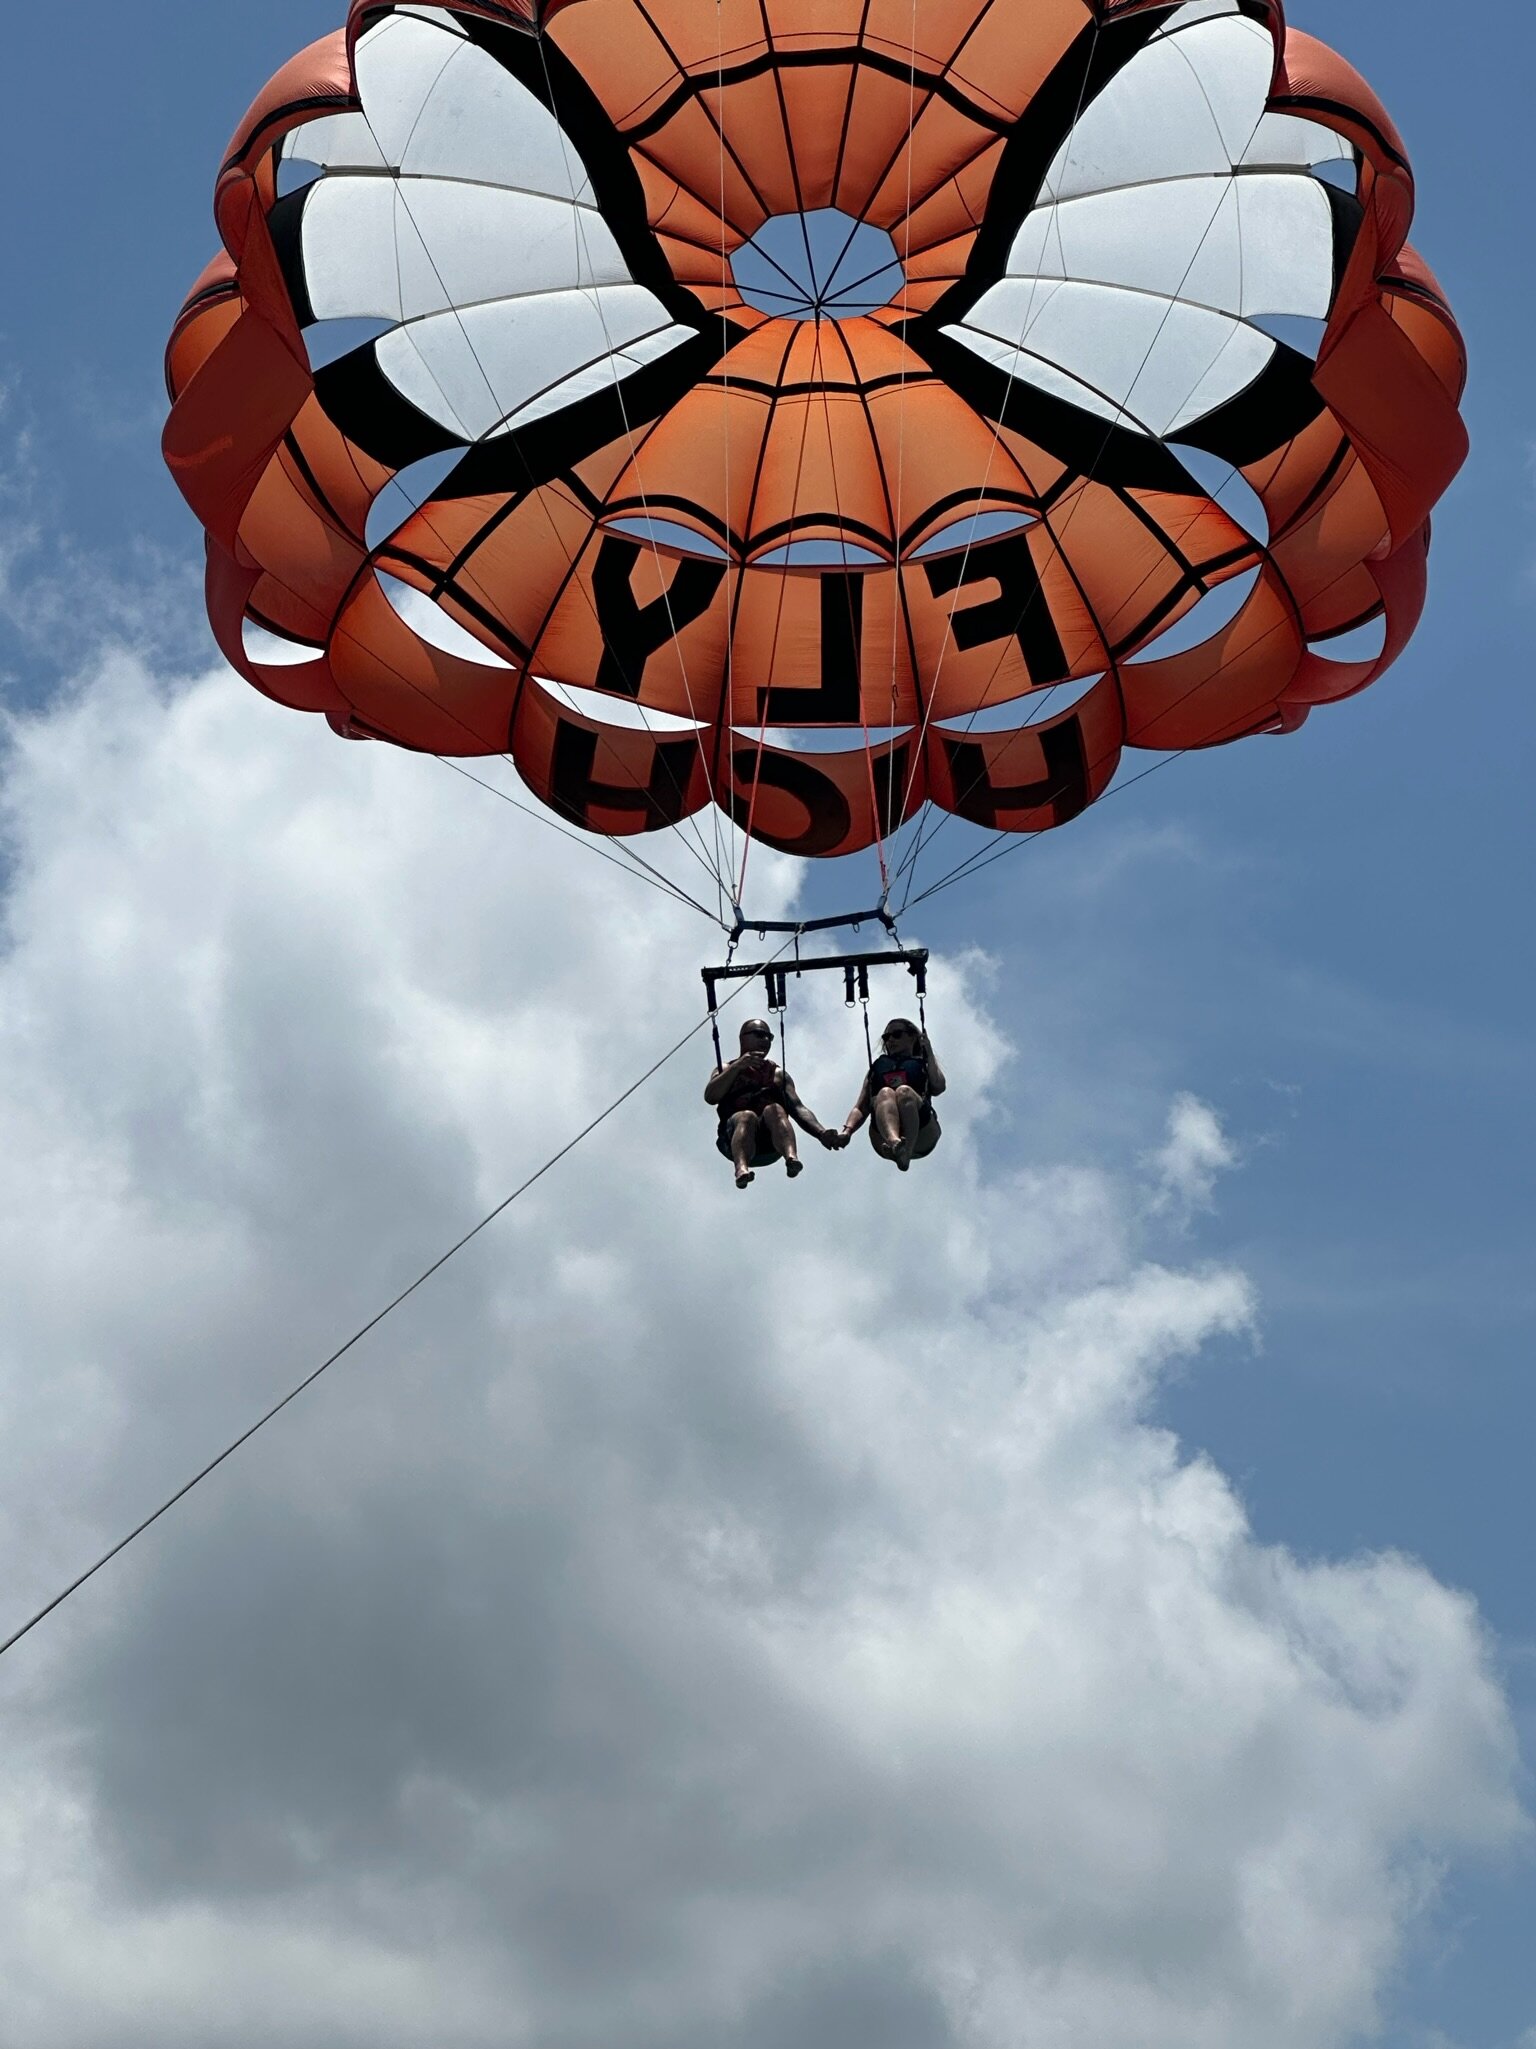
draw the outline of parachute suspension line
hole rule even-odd
[[[1186,284],[1196,265],[1226,203],[1227,196],[1224,192],[1219,197],[1204,230],[1190,256],[1173,294],[1169,296],[1166,307],[1147,345],[1128,390],[1128,396],[1133,393],[1155,350]],[[1116,422],[1112,420],[1106,428],[1093,460],[1077,489],[1059,533],[1046,521],[1051,544],[1050,560],[1058,558],[1065,562],[1064,545],[1067,531],[1086,497],[1088,489],[1093,483],[1116,430]],[[910,869],[912,874],[903,902],[903,910],[911,900],[911,891],[917,863],[923,853],[935,840],[956,811],[952,809],[943,813],[931,830],[925,833],[920,824],[916,840],[901,864],[903,870]],[[971,732],[975,719],[985,707],[1000,674],[1006,655],[1001,653],[996,661],[981,700],[968,716],[965,731]],[[1036,578],[1022,605],[1010,638],[1015,638],[1045,586],[1042,574]],[[1263,113],[1263,108],[1251,127],[1249,137],[1235,160],[1241,162],[1257,136]],[[1051,697],[1062,686],[1059,680],[1042,693],[1042,705],[1048,704]],[[981,778],[975,778],[965,790],[957,794],[957,803],[963,803]],[[1186,53],[1179,50],[1178,56],[1194,74]],[[1194,512],[1185,528],[1186,533],[1199,515]],[[1073,129],[1081,112],[1081,96],[1080,92],[1078,114],[1074,116]],[[1002,421],[1000,416],[996,433],[1000,437]],[[1060,235],[1060,219],[1058,210],[1057,223],[1058,239]],[[1095,45],[1100,31],[1095,23]],[[1088,73],[1086,67],[1083,84],[1085,91]],[[949,628],[946,624],[946,646]],[[1267,548],[1261,551],[1268,556]],[[1143,779],[1139,776],[1132,781]]]
[[[717,111],[714,121],[718,139],[719,217],[721,232],[721,269],[723,282],[730,268],[727,245],[725,96],[723,36],[723,0],[716,0],[717,40]],[[727,619],[724,725],[727,746],[732,749],[735,717],[734,658],[737,619],[745,578],[745,562],[735,563],[736,587],[730,596]],[[759,776],[766,734],[766,689],[745,824],[740,827],[742,838],[733,899],[738,925],[750,852]],[[725,364],[726,430],[723,438],[725,446],[727,528],[731,523],[731,495],[728,355]],[[768,422],[758,456],[758,472],[749,502],[743,544],[748,540],[774,408],[770,402]],[[767,674],[772,679],[783,607],[782,586]],[[799,461],[803,469],[804,438]],[[734,790],[737,780],[732,770],[731,781]],[[739,823],[732,808],[732,823]]]
[[[952,642],[953,608],[952,604],[945,625],[933,678],[927,693],[902,809],[906,810],[924,754],[934,707],[938,700],[943,668]],[[1074,132],[1081,117],[1102,31],[1102,22],[1095,11],[1090,43],[1083,67],[1072,118],[1067,131],[1068,137]],[[1012,395],[1014,380],[1010,380],[1003,402],[993,426],[986,465],[977,498],[978,512],[987,491],[1006,422],[1008,400]],[[1054,292],[1047,295],[1036,312],[1037,287],[1043,281],[1037,277],[1032,284],[1019,341],[1021,351],[1037,322],[1055,296]],[[913,840],[898,868],[898,875],[914,867],[926,843],[924,821],[919,818]],[[962,588],[975,542],[975,525],[967,536],[956,589]],[[990,678],[981,703],[971,714],[971,722],[985,704],[1001,668],[1001,657]],[[1065,275],[1065,251],[1058,209],[1055,227]],[[1108,446],[1107,436],[1094,465]],[[906,896],[910,898],[910,881]]]
[[[906,219],[910,221],[913,193],[913,135],[918,117],[912,112],[916,99],[915,80],[918,0],[913,0],[909,42],[909,116],[904,141],[906,169]],[[898,479],[895,499],[890,503],[894,544],[899,551],[899,519],[903,499],[907,363],[907,351],[903,349],[898,376]],[[882,880],[882,909],[888,901],[891,885],[885,848],[885,830],[881,823],[882,815],[875,783],[868,728],[863,716],[863,696],[860,689],[861,718],[870,780],[872,810],[876,826],[876,844]],[[887,724],[894,728],[897,722],[897,620],[902,601],[901,569],[899,556],[893,567],[891,639],[892,655],[890,700]],[[887,787],[884,824],[888,828],[899,816],[895,802],[896,759],[894,748],[887,756]],[[859,227],[868,217],[864,214],[854,221],[827,273],[835,276],[852,244]],[[884,467],[871,419],[869,427],[877,466],[884,479]],[[852,281],[849,291],[880,272],[877,268]],[[877,185],[882,186],[897,161],[893,156]],[[828,448],[835,494],[837,490],[835,460]],[[851,373],[858,379],[853,357],[845,342]],[[904,813],[912,785],[910,778],[901,808]],[[920,744],[914,759],[913,779],[922,754]],[[903,263],[903,313],[907,285]],[[791,148],[786,118],[786,147]],[[860,27],[861,47],[865,31]],[[840,324],[834,319],[834,324],[841,334]],[[841,526],[840,503],[837,515]],[[933,95],[930,91],[927,103],[931,103]],[[818,315],[818,352],[820,319]],[[831,439],[829,410],[829,444]]]
[[[905,521],[905,441],[907,410],[907,368],[910,352],[903,346],[898,373],[897,472],[892,529],[897,558],[892,579],[890,700],[887,724],[893,730],[897,724],[898,684],[898,618],[904,607],[903,573],[900,558],[901,539]],[[912,0],[909,49],[909,94],[905,157],[906,178],[904,222],[910,251],[914,182],[917,18],[919,0]],[[885,817],[893,835],[900,832],[905,799],[898,811],[896,800],[897,751],[893,745],[887,760]],[[908,317],[906,265],[903,261],[902,316]],[[922,691],[913,649],[913,681],[926,707],[927,693]],[[913,755],[913,777],[921,760],[921,739]],[[886,902],[891,886],[881,861]]]
[[[548,812],[522,803],[507,792],[471,772],[450,756],[434,755],[433,759],[504,802],[523,815],[548,827],[580,847],[696,911],[712,923],[721,922],[704,905],[673,882],[622,841],[610,841],[619,852],[608,854],[596,842],[596,837],[569,829]]]
[[[773,632],[766,671],[769,681],[761,691],[760,718],[741,862],[733,902],[738,906],[743,902],[747,867],[752,844],[752,832],[768,726],[769,710],[786,598],[790,579],[787,574],[779,577]],[[809,433],[811,406],[807,396],[803,408],[801,433],[794,483],[790,500],[792,506],[798,503]],[[771,411],[764,444],[772,430],[773,414],[782,400],[775,400]]]
[[[717,135],[718,179],[717,217],[720,225],[720,257],[722,286],[732,275],[728,244],[727,163],[728,155],[755,196],[755,190],[738,153],[729,147],[725,122],[724,31],[723,0],[716,0],[717,48],[717,110],[711,120]],[[724,691],[716,744],[734,755],[733,726],[735,711],[736,630],[745,586],[745,557],[730,549],[726,577],[727,606],[726,611]],[[722,824],[730,851],[729,873],[737,878],[732,908],[738,918],[750,841],[750,826],[742,825],[734,801],[722,808]],[[722,434],[727,532],[733,532],[733,454],[731,420],[730,350],[726,351],[720,364],[724,422]],[[741,540],[744,551],[756,502],[766,441],[765,435],[747,505]],[[736,780],[733,766],[727,772],[733,794]],[[740,836],[739,860],[732,836]],[[751,802],[755,802],[755,776]]]
[[[998,830],[924,893],[912,900],[910,879],[902,908],[915,907],[954,882],[962,880],[1021,845],[1026,845],[1041,836],[1041,831],[1023,835]],[[1098,802],[1106,802],[1196,750],[1188,747],[1174,750],[1110,790]],[[1289,620],[1283,617],[1246,644],[1248,652],[1263,646],[1267,640],[1286,629]],[[1199,680],[1166,704],[1165,712],[1175,711],[1206,685]],[[1354,573],[1348,568],[1315,589],[1315,597],[1325,596]],[[1090,773],[1107,757],[1100,754],[1089,765]],[[1065,793],[1064,787],[1048,793],[1047,802]],[[1263,551],[1266,560],[1274,560],[1267,546]]]
[[[651,1081],[710,1023],[715,1005],[617,1097],[483,1217],[267,1411],[0,1644],[2,1658],[220,1468],[383,1323]],[[723,1001],[727,1006],[751,985],[745,981]]]
[[[913,909],[953,884],[968,878],[1006,855],[1041,838],[1046,828],[1022,835],[1001,831],[991,834],[984,843],[911,902]],[[1198,749],[1187,747],[1173,750],[1104,794],[1097,802],[1103,805]],[[1248,652],[1263,646],[1268,639],[1285,629],[1289,621],[1281,618],[1247,644]],[[1166,711],[1176,710],[1205,685],[1201,680],[1167,703]],[[1354,573],[1348,568],[1317,589],[1315,596],[1324,596]],[[1066,793],[1062,788],[1050,793],[1046,802]],[[1097,768],[1106,756],[1096,756],[1089,769]]]
[[[983,869],[1013,853],[1029,848],[1046,836],[1047,827],[1027,834],[998,834],[913,900],[913,909],[950,887],[972,878]],[[1098,802],[1103,805],[1126,793],[1137,784],[1182,760],[1194,750],[1187,748],[1169,753],[1106,793]],[[997,840],[1005,840],[1007,844],[999,846]]]
[[[1040,838],[1045,829],[1024,835],[1001,832],[993,833],[984,843],[911,902],[914,908],[956,882],[966,879],[1015,850]],[[1173,750],[1108,791],[1098,802],[1106,803],[1199,749],[1187,747]],[[1286,629],[1289,620],[1282,617],[1247,644],[1248,651],[1262,647],[1267,640]],[[1323,597],[1355,573],[1348,568],[1318,587],[1314,595]],[[1203,681],[1195,683],[1167,704],[1166,711],[1174,711],[1204,686]],[[1095,769],[1105,757],[1099,756],[1089,766]],[[1058,789],[1051,797],[1065,793]]]
[[[412,210],[409,198],[404,189],[404,180],[395,177],[393,184],[397,201],[410,221],[440,289],[447,309],[452,311],[460,335],[493,404],[499,406],[500,400],[470,333],[462,312],[448,290],[428,238]],[[682,822],[689,826],[697,843],[697,857],[710,875],[723,902],[724,896],[724,879],[717,864],[711,864],[702,834],[693,818],[689,818],[670,828],[687,845],[688,837],[682,830]],[[578,555],[571,552],[560,533],[552,512],[539,494],[534,491],[558,549],[565,557],[571,579],[578,565]],[[384,161],[388,162],[388,153],[384,150],[365,107],[360,105],[360,111],[376,148]],[[601,639],[602,627],[591,593],[579,579],[575,579],[585,598]],[[677,786],[676,779],[671,778],[680,800],[685,799],[686,792]],[[648,733],[653,733],[643,707],[637,707],[646,721],[645,728]],[[541,51],[541,61],[548,63],[542,50],[542,33],[539,38]],[[439,700],[429,699],[435,706]]]
[[[626,841],[608,834],[569,831],[548,809],[535,810],[473,774],[452,757],[437,753],[430,757],[505,801],[513,807],[591,852],[643,880],[648,880],[726,930],[723,920],[642,857]],[[372,658],[391,675],[438,711],[459,724],[468,736],[480,744],[483,736],[386,658],[371,649]],[[516,762],[504,752],[494,756],[516,771]],[[679,841],[696,860],[698,855],[686,839]],[[603,840],[612,851],[605,854],[596,841]]]
[[[854,676],[875,836],[875,846],[881,881],[881,904],[889,900],[890,878],[886,857],[884,832],[876,783],[872,745],[864,700],[862,674]],[[822,349],[821,318],[817,316],[815,342],[816,381],[820,387],[828,447],[828,469],[832,484],[839,536],[847,534],[842,513],[830,395]],[[844,580],[849,606],[850,641],[856,663],[861,642],[855,627],[852,581],[845,573]],[[857,369],[836,317],[830,319],[847,359],[851,376],[857,379]]]
[[[720,362],[722,397],[722,438],[724,478],[723,507],[728,540],[726,582],[726,620],[721,715],[715,731],[730,734],[734,713],[734,657],[736,606],[743,572],[730,541],[733,534],[731,385],[729,369],[730,351],[726,350]],[[724,83],[723,0],[716,0],[717,47],[718,161],[718,217],[720,228],[720,258],[722,287],[730,272],[726,218],[726,146],[724,124],[725,87]],[[717,831],[723,832],[729,853],[727,873],[737,874],[737,853],[729,835],[739,829],[733,812],[723,810],[717,802]],[[733,592],[731,578],[734,570],[737,590]],[[744,865],[746,840],[743,835],[742,860]],[[739,886],[735,902],[739,904]]]
[[[1022,846],[1026,846],[1043,836],[1043,829],[1023,836],[1000,831],[993,834],[959,864],[914,900],[913,908],[955,883],[962,881]],[[1173,750],[1107,792],[1098,802],[1106,803],[1199,749],[1187,747]],[[1286,629],[1289,620],[1281,618],[1247,644],[1248,652],[1263,646],[1266,640]],[[1348,568],[1317,588],[1315,595],[1321,597],[1348,579],[1354,572]],[[1167,704],[1166,711],[1176,710],[1205,685],[1198,681]],[[1090,767],[1097,767],[1103,756],[1097,757]]]
[[[673,608],[671,587],[654,533],[650,532],[650,548],[671,637],[695,733],[711,814],[715,874],[723,923],[725,888],[725,852],[719,828],[719,812],[704,722],[699,721],[685,655]],[[542,28],[536,37],[548,103],[555,120],[583,257],[595,276],[575,171],[564,125],[560,117]],[[647,526],[652,527],[648,497],[640,467],[639,449],[625,399],[622,379],[616,375],[612,383]],[[583,293],[597,314],[610,358],[616,353],[600,290],[594,285]],[[637,693],[635,705],[644,712]]]

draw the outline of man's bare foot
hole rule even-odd
[[[786,1174],[788,1178],[796,1178],[803,1170],[804,1162],[797,1157],[788,1157],[785,1162],[786,1168]]]
[[[754,1180],[754,1174],[751,1170],[741,1169],[736,1172],[735,1179],[735,1185],[738,1190],[745,1190]]]
[[[904,1173],[909,1170],[912,1156],[912,1150],[910,1144],[903,1139],[895,1148],[892,1156],[899,1170]]]

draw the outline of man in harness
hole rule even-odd
[[[907,1172],[913,1159],[929,1155],[940,1139],[941,1127],[932,1107],[932,1098],[943,1093],[948,1084],[926,1033],[905,1018],[892,1019],[882,1034],[882,1054],[872,1063],[857,1102],[846,1119],[841,1136],[844,1144],[868,1119],[872,1146],[882,1158],[893,1161],[900,1171]]]
[[[801,1101],[792,1079],[768,1057],[774,1036],[768,1024],[760,1019],[749,1019],[741,1026],[739,1057],[714,1070],[703,1098],[718,1110],[717,1150],[733,1164],[737,1189],[745,1189],[754,1180],[754,1169],[774,1165],[781,1157],[790,1179],[802,1172],[794,1130],[795,1123],[832,1151],[847,1141],[825,1127]]]

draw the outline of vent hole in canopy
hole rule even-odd
[[[767,220],[731,260],[736,287],[747,304],[767,314],[798,320],[853,318],[888,307],[904,291],[905,275],[889,232],[835,209],[826,208],[800,213],[776,215]]]

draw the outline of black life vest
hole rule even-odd
[[[871,1101],[884,1087],[910,1086],[926,1104],[931,1096],[931,1085],[926,1061],[917,1055],[896,1057],[884,1054],[875,1060],[870,1070],[869,1085]]]
[[[741,1112],[750,1111],[759,1114],[772,1103],[787,1109],[788,1105],[784,1090],[782,1071],[773,1065],[771,1078],[765,1081],[746,1075],[739,1077],[732,1091],[717,1105],[719,1119],[722,1125]]]

